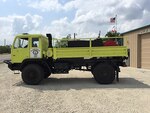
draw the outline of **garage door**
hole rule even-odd
[[[146,69],[150,69],[150,33],[146,34],[145,34],[141,36],[141,68]]]

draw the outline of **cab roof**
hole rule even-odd
[[[18,37],[22,37],[20,36],[26,37],[24,36],[33,37],[47,37],[41,34],[34,34],[22,33],[24,34],[19,34],[15,36]]]

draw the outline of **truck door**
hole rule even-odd
[[[40,48],[41,48],[40,39],[41,38],[36,37],[32,37],[31,39],[31,43],[30,47],[31,45],[30,52],[30,58],[41,58],[42,56]]]
[[[11,55],[11,59],[13,63],[20,63],[25,59],[29,58],[29,38],[27,37],[19,37],[17,38],[16,38],[12,48]]]

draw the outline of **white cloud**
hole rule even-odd
[[[32,29],[37,29],[39,26],[42,20],[42,17],[38,15],[34,15],[32,16],[29,14],[24,15],[26,16],[14,16],[10,17],[13,18],[12,29],[13,27],[13,33],[16,34],[26,32],[32,31]]]
[[[83,23],[84,24],[76,24],[76,23],[72,21],[73,22],[69,22],[68,18],[66,17],[62,18],[61,19],[52,21],[50,26],[48,27],[49,26],[45,26],[42,32],[44,34],[45,34],[49,32],[53,34],[53,37],[57,37],[58,38],[66,36],[69,34],[71,34],[73,38],[73,35],[75,33],[77,33],[77,37],[95,37],[99,34],[94,32],[96,31],[94,30],[90,30],[90,29],[87,25]]]
[[[17,34],[27,32],[31,32],[37,30],[38,30],[39,27],[42,20],[42,17],[38,15],[25,14],[27,15],[23,16],[13,15],[5,17],[0,17],[0,27],[1,25],[0,30],[0,46],[5,38],[6,39],[8,44],[12,43],[13,39],[13,37]]]
[[[50,26],[45,26],[43,30],[42,31],[43,34],[45,34],[49,32],[53,34],[55,36],[53,37],[58,37],[58,38],[63,36],[67,36],[69,34],[74,32],[73,29],[74,26],[70,23],[67,17],[63,17],[65,18],[60,18],[62,19],[52,21]]]
[[[43,0],[41,1],[37,0],[36,2],[29,6],[34,8],[39,9],[42,11],[61,11],[69,11],[73,9],[76,9],[75,18],[69,22],[64,18],[57,20],[55,20],[51,25],[57,32],[55,33],[61,32],[58,34],[66,34],[70,29],[70,33],[74,31],[74,32],[83,33],[87,33],[91,32],[97,34],[99,30],[102,30],[103,36],[108,30],[112,29],[113,25],[109,23],[109,19],[117,14],[118,24],[118,29],[121,33],[122,32],[136,28],[150,23],[149,22],[150,17],[146,14],[150,14],[150,6],[149,8],[150,1],[148,0],[112,0],[108,1],[104,0],[71,0],[64,4],[60,4],[58,0]],[[60,22],[58,26],[58,21]]]

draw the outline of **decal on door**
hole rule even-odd
[[[30,50],[30,57],[33,58],[41,58],[41,54],[40,49],[36,48],[34,48]]]

